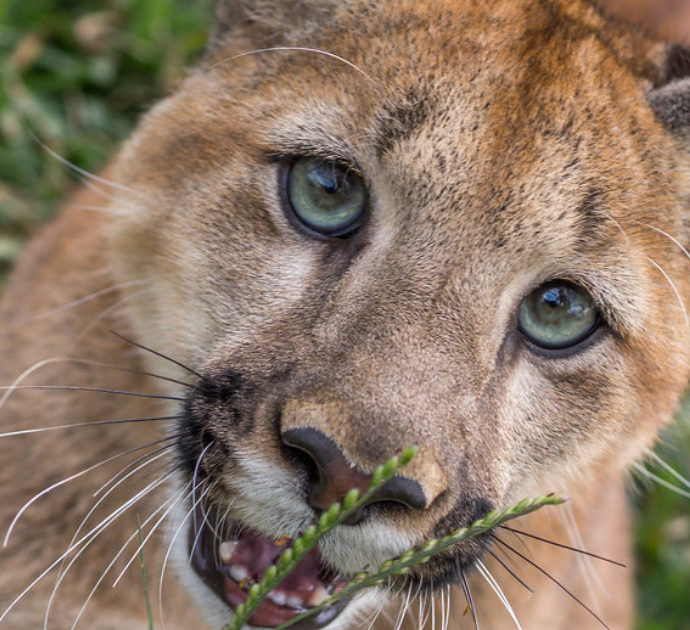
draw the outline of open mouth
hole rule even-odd
[[[190,529],[190,546],[192,550],[192,567],[210,589],[233,610],[247,599],[250,587],[261,580],[267,568],[276,563],[282,550],[293,541],[284,537],[274,540],[234,522],[224,524],[221,532],[207,513],[197,508],[195,522]],[[325,564],[317,548],[306,555],[293,571],[269,593],[248,622],[254,626],[274,628],[288,621],[297,615],[319,605],[333,593],[344,585],[345,580]],[[348,601],[343,600],[327,607],[290,627],[301,630],[314,630],[325,626],[338,616],[347,605]]]

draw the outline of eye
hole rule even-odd
[[[319,234],[332,237],[349,235],[360,226],[366,209],[367,193],[364,183],[359,176],[346,166],[333,161],[317,158],[299,158],[291,166],[287,175],[286,192],[289,208],[296,219],[310,230]]]
[[[564,280],[557,280],[542,285],[530,293],[522,302],[519,308],[518,317],[519,328],[526,337],[537,346],[548,349],[562,349],[571,347],[590,336],[596,329],[600,320],[600,315],[592,296],[584,289]]]

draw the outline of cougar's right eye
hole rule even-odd
[[[306,157],[297,159],[289,168],[284,186],[287,200],[289,206],[288,210],[297,221],[311,231],[323,236],[336,237],[348,236],[360,226],[366,209],[367,201],[367,192],[362,178],[346,166],[330,160]]]
[[[518,312],[518,323],[521,331],[534,345],[547,349],[564,349],[574,346],[588,337],[595,331],[600,321],[599,311],[591,295],[583,288],[564,280],[556,280],[540,286],[523,299]]]

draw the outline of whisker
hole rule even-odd
[[[165,482],[172,473],[172,470],[159,479],[149,484],[142,490],[137,493],[122,505],[112,512],[74,544],[65,551],[38,576],[6,607],[4,612],[0,616],[0,624],[28,592],[47,575],[76,549],[83,544],[89,544],[113,522],[146,495],[160,485]]]
[[[198,390],[197,387],[189,383],[170,377],[148,371],[114,365],[92,360],[76,358],[69,358],[64,360],[66,360],[74,363],[104,368],[113,371],[121,372],[138,375],[147,376],[160,380],[177,384],[189,389]]]
[[[25,324],[55,315],[108,294],[116,292],[122,289],[143,284],[150,280],[138,279],[117,284],[91,293],[85,296],[81,297],[61,306],[28,318],[22,319],[14,323],[21,324]]]
[[[160,616],[164,626],[165,626],[163,606],[163,592],[164,578],[169,558],[173,550],[174,544],[184,525],[189,519],[196,509],[197,505],[204,499],[207,493],[211,490],[212,486],[207,486],[207,488],[202,492],[197,500],[197,502],[192,505],[183,518],[173,535],[166,551],[163,562],[160,576],[158,593],[159,609]]]
[[[627,568],[625,564],[585,550],[547,539],[541,537],[506,525],[501,525],[500,528],[507,530],[516,534],[525,536],[538,541],[581,554],[618,566],[623,568]]]
[[[21,390],[38,390],[61,391],[73,391],[92,392],[121,395],[127,395],[135,397],[169,400],[184,402],[185,398],[156,394],[139,392],[135,392],[105,388],[80,386],[37,385],[19,385],[17,386],[10,386],[0,387],[0,390],[8,390],[12,391]]]
[[[33,130],[29,128],[28,132],[35,142],[52,157],[65,166],[73,172],[78,174],[87,179],[113,188],[124,192],[133,193],[137,193],[134,189],[115,182],[109,181],[81,168],[65,158],[51,148],[40,139]],[[103,196],[107,196],[102,192]]]
[[[108,573],[133,539],[140,533],[141,529],[145,526],[162,510],[170,503],[174,504],[182,497],[182,491],[179,495],[172,497],[167,500],[160,506],[154,510],[133,534],[129,536],[110,563],[106,567],[90,591],[75,618],[70,630],[74,630],[98,588],[105,578]],[[70,567],[79,556],[85,551],[86,547],[83,547],[70,562]],[[65,571],[66,576],[69,567]],[[48,630],[46,626],[43,630]]]
[[[652,458],[659,465],[673,476],[685,486],[690,489],[690,480],[687,479],[672,467],[662,458],[650,449],[645,449],[646,455]]]
[[[589,607],[572,593],[569,589],[562,584],[541,567],[524,555],[503,541],[497,536],[491,533],[491,537],[512,552],[527,562],[535,568],[567,594],[594,617],[601,625],[610,630],[609,626]]]
[[[532,593],[536,592],[530,587],[495,553],[489,549],[487,551],[507,572],[517,581],[525,588]]]
[[[174,415],[172,416],[162,416],[122,419],[102,420],[44,427],[38,428],[26,429],[8,432],[0,433],[0,438],[11,437],[61,430],[67,429],[120,424],[153,422],[179,419],[181,415]]]
[[[80,342],[101,321],[128,303],[139,298],[143,295],[150,293],[154,290],[155,286],[147,286],[135,292],[126,294],[105,308],[99,313],[91,319],[87,325],[74,337],[70,348],[74,348],[78,347]]]
[[[665,270],[650,257],[645,255],[645,257],[664,277],[674,293],[677,300],[684,319],[686,329],[690,329],[690,322],[686,308],[680,293],[675,284]]]
[[[109,332],[126,342],[163,359],[179,367],[191,374],[197,377],[204,382],[208,382],[208,379],[199,373],[183,363],[164,354],[151,348],[130,339],[111,329],[110,328]]]
[[[132,448],[105,459],[59,481],[52,484],[35,495],[21,507],[13,519],[9,527],[3,540],[3,547],[7,547],[9,540],[14,529],[20,518],[28,509],[32,505],[38,500],[53,490],[70,482],[108,463],[132,453],[161,443],[170,439],[170,437],[154,441],[142,446]]]
[[[210,68],[214,68],[220,65],[240,58],[270,52],[302,52],[318,54],[334,59],[343,63],[361,74],[373,83],[376,83],[373,78],[358,66],[352,62],[336,54],[320,49],[305,47],[282,46],[252,50],[237,54],[223,59],[210,66]]]
[[[510,615],[518,630],[522,630],[522,629],[512,607],[509,602],[498,583],[488,570],[481,560],[477,560],[476,565],[479,572],[495,593]]]
[[[464,570],[461,570],[460,575],[461,586],[463,590],[467,603],[469,606],[474,625],[475,630],[479,630],[479,626],[477,614],[471,592]]]
[[[172,510],[183,497],[183,493],[181,491],[176,497],[174,502],[168,507],[163,514],[154,525],[144,539],[140,543],[134,554],[126,564],[112,585],[113,588],[117,586],[127,570],[131,565],[139,556],[145,545]],[[136,531],[129,540],[135,537],[140,532]]]
[[[166,455],[170,445],[153,450],[129,463],[115,475],[103,484],[92,496],[95,497],[106,488],[110,485],[111,487],[94,504],[83,518],[69,542],[68,547],[72,547],[91,516],[95,511],[116,488],[138,472]],[[132,466],[136,467],[115,483],[116,479]],[[58,571],[58,581],[63,573],[62,565]],[[144,459],[144,463],[137,466],[137,463]]]
[[[640,464],[635,462],[633,466],[636,470],[662,486],[674,492],[683,497],[690,498],[690,492],[686,491],[656,475]]]

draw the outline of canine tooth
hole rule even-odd
[[[219,552],[221,560],[228,565],[232,557],[237,544],[236,542],[227,541],[223,542],[219,545]]]
[[[302,599],[298,596],[290,596],[289,598],[288,596],[286,602],[289,607],[296,608],[300,608],[304,607],[304,603]]]
[[[319,585],[314,589],[311,595],[308,602],[310,606],[318,606],[330,596],[328,592],[323,586]]]
[[[270,592],[266,597],[276,604],[280,606],[285,606],[287,601],[287,597],[285,593],[281,591],[274,590]]]
[[[232,579],[239,583],[245,581],[249,578],[249,574],[247,570],[243,567],[239,565],[231,565],[229,568],[229,572]]]

